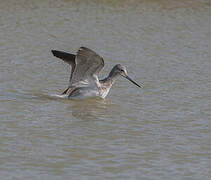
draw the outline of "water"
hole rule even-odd
[[[211,70],[211,25],[210,21],[211,11],[211,4],[209,0],[151,1],[68,1],[40,1],[6,1],[0,0],[0,123],[0,180],[27,179],[39,180],[94,179],[139,179],[154,180],[173,179],[208,180],[211,176]],[[51,94],[60,94],[67,86],[69,75],[69,66],[51,55],[50,49],[54,49],[75,52],[82,45],[93,49],[105,58],[105,67],[100,77],[107,75],[113,65],[120,63],[126,66],[130,76],[145,88],[140,89],[121,77],[105,100],[93,99],[78,101],[73,101],[52,97]]]

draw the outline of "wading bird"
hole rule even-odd
[[[90,97],[94,97],[99,96],[97,97],[105,98],[116,79],[120,76],[124,77],[136,85],[136,86],[141,87],[129,77],[126,68],[120,64],[115,65],[112,69],[107,77],[101,80],[98,79],[98,74],[104,66],[104,59],[92,50],[85,47],[80,47],[76,54],[76,55],[56,50],[52,50],[53,55],[58,58],[62,59],[63,61],[67,63],[71,66],[71,70],[69,84],[68,88],[61,94],[67,97],[74,99],[82,99]]]

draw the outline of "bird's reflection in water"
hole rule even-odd
[[[58,95],[54,95],[41,92],[19,92],[11,94],[10,95],[10,99],[12,98],[17,100],[21,99],[25,101],[26,102],[28,101],[36,103],[44,103],[55,102],[61,103],[61,107],[63,105],[67,107],[66,110],[68,112],[72,112],[72,116],[80,120],[102,120],[109,110],[114,104],[110,101],[112,100],[99,98],[97,97],[88,99],[80,100],[75,100],[64,98],[58,97]],[[8,98],[5,95],[4,98]]]
[[[68,108],[71,108],[72,114],[75,118],[82,120],[99,120],[105,115],[107,111],[109,106],[111,105],[111,101],[107,99],[95,98],[92,99],[88,99],[75,101],[75,100],[71,102],[71,107]]]

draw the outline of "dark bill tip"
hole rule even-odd
[[[124,77],[130,81],[137,86],[141,88],[143,88],[141,86],[134,81],[128,76],[122,76]]]

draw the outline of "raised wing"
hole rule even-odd
[[[95,82],[95,81],[97,77],[96,77],[100,71],[104,66],[104,61],[102,57],[101,57],[93,51],[85,47],[81,47],[78,51],[76,55],[75,61],[76,65],[72,75],[72,77],[70,81],[70,86],[86,86],[91,83]]]
[[[68,53],[62,51],[52,50],[53,55],[58,58],[62,59],[63,61],[67,63],[71,66],[71,70],[70,79],[69,81],[71,81],[72,77],[74,71],[76,66],[76,62],[75,61],[76,55]]]
[[[63,60],[65,62],[71,65],[71,66],[75,66],[75,59],[76,55],[68,53],[62,51],[52,50],[52,52],[54,56],[59,58]]]

